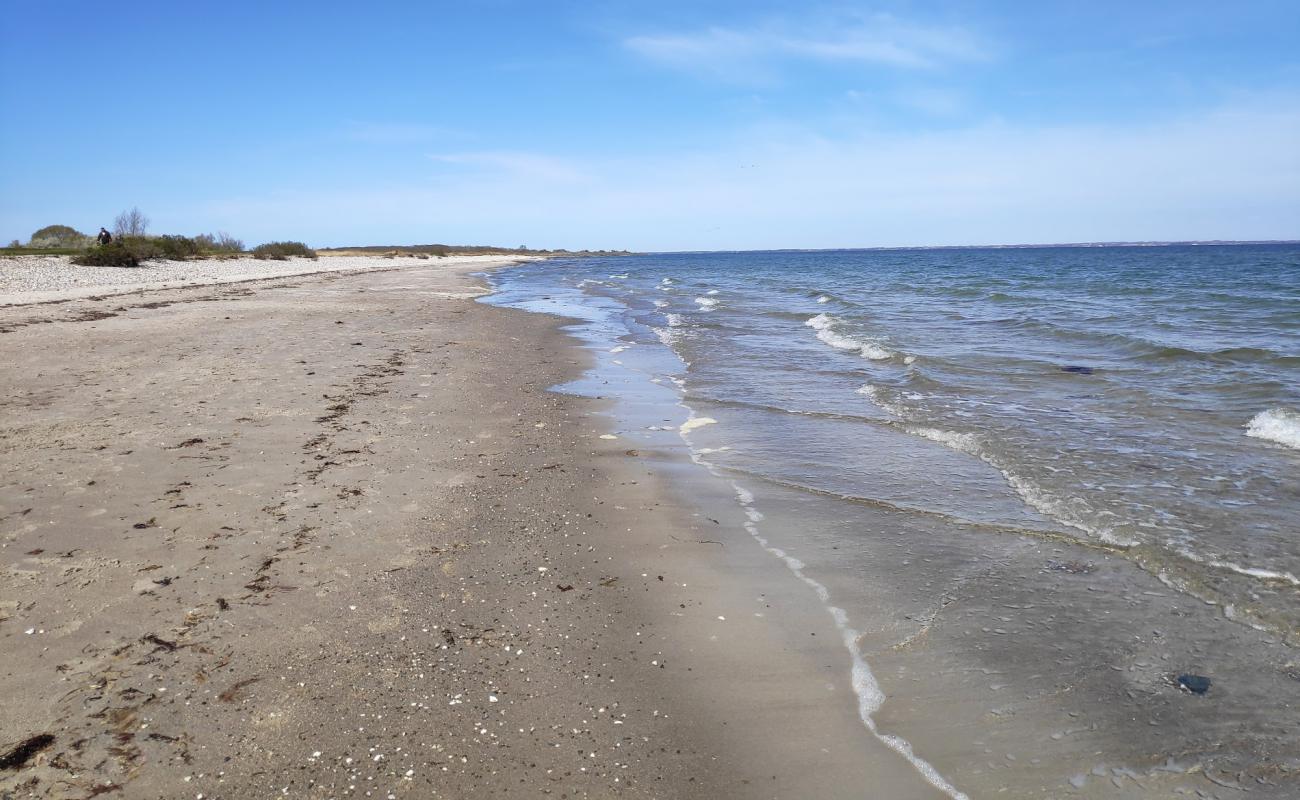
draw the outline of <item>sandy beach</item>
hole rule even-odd
[[[678,502],[667,487],[681,465],[610,434],[604,402],[546,390],[581,373],[588,359],[553,318],[476,304],[484,284],[469,273],[507,263],[365,259],[344,271],[11,306],[1,310],[5,458],[0,465],[0,666],[1,797],[565,797],[943,797],[913,768],[861,724],[839,633],[807,588],[751,541],[739,523]]]

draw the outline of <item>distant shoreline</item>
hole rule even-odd
[[[1054,243],[931,245],[907,245],[855,247],[803,248],[783,248],[645,251],[661,254],[676,253],[733,253],[756,252],[829,252],[971,250],[1032,249],[1075,249],[1181,247],[1227,246],[1269,246],[1300,245],[1300,240],[1190,240],[1186,241],[1137,241]]]

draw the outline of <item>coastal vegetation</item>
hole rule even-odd
[[[97,238],[68,225],[58,224],[45,226],[34,232],[26,243],[14,239],[6,248],[0,248],[0,255],[73,255],[73,263],[90,266],[136,267],[147,260],[165,260],[180,261],[198,258],[214,258],[233,257],[245,252],[244,242],[224,232],[198,234],[192,237],[172,234],[149,235],[150,220],[138,207],[120,213],[114,220],[112,241],[105,243],[98,242]]]
[[[93,238],[67,225],[56,224],[46,226],[36,231],[31,235],[28,246],[35,248],[83,248],[93,243]]]
[[[97,237],[64,224],[47,225],[34,232],[25,243],[15,239],[6,247],[0,248],[0,255],[70,255],[74,264],[86,266],[137,267],[147,261],[159,260],[178,261],[207,258],[232,258],[243,255],[262,260],[282,261],[291,258],[317,259],[319,253],[301,241],[271,241],[247,250],[243,241],[225,232],[205,233],[192,236],[149,233],[151,219],[136,206],[115,216],[113,221],[111,242],[100,243]],[[319,254],[335,256],[354,255],[402,256],[420,258],[481,255],[599,256],[626,255],[629,251],[603,250],[533,249],[522,245],[516,248],[475,245],[420,244],[416,245],[383,245],[325,248]]]
[[[196,258],[233,257],[243,252],[243,243],[225,234],[201,234],[194,237],[175,235],[126,235],[115,237],[111,242],[101,245],[96,244],[78,251],[73,258],[73,263],[88,266],[106,266],[135,267],[148,260],[183,261]]]
[[[281,242],[269,242],[256,247],[251,251],[254,258],[262,260],[286,260],[290,257],[303,257],[315,260],[318,256],[316,252],[301,242],[293,241],[285,241]]]

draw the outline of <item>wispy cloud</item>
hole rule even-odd
[[[518,178],[565,183],[581,182],[588,177],[584,172],[567,161],[559,158],[531,153],[512,151],[485,151],[480,152],[429,154],[429,158],[435,162],[469,168],[478,171]]]
[[[1300,135],[1300,98],[1274,98],[1270,101],[1137,125],[1042,127],[998,123],[922,134],[880,132],[833,140],[813,133],[757,131],[752,138],[707,149],[637,157],[579,160],[539,153],[467,153],[436,156],[436,161],[457,166],[435,182],[399,187],[351,186],[286,196],[234,198],[199,215],[248,237],[283,235],[284,228],[318,245],[381,240],[477,241],[542,246],[702,249],[988,243],[1138,239],[1282,238],[1300,237],[1300,156],[1292,145]]]
[[[890,15],[872,15],[796,24],[775,21],[751,28],[713,27],[693,32],[631,36],[622,42],[627,49],[659,64],[730,80],[748,80],[770,76],[779,62],[792,60],[867,66],[904,70],[931,70],[955,63],[990,59],[992,50],[971,32],[959,27],[927,26],[906,22]]]

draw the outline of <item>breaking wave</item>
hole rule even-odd
[[[1300,450],[1300,414],[1285,408],[1275,408],[1259,413],[1246,425],[1246,435],[1280,444],[1287,447]]]
[[[839,332],[836,328],[840,321],[830,314],[822,313],[807,320],[804,324],[815,330],[818,338],[825,343],[837,349],[856,352],[864,358],[871,360],[887,360],[893,358],[896,354],[873,341],[857,339]]]

